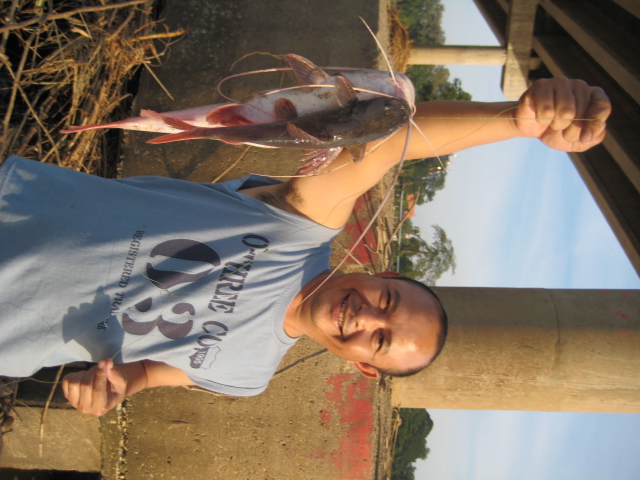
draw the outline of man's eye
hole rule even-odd
[[[389,307],[391,302],[391,293],[388,289],[387,292],[387,298],[385,308],[386,311]]]
[[[382,333],[380,333],[379,338],[378,346],[378,350],[382,349],[382,347],[384,343],[384,337]]]

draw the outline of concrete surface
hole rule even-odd
[[[274,378],[266,393],[254,398],[237,398],[216,396],[208,393],[179,388],[150,390],[132,398],[127,407],[126,454],[122,468],[128,480],[159,478],[182,479],[197,476],[215,479],[370,479],[375,471],[378,390],[375,384],[355,374],[341,361],[329,354],[323,354]],[[319,348],[313,341],[305,341],[285,358],[284,365]],[[384,394],[382,401],[389,401]]]
[[[100,471],[102,466],[101,448],[102,444],[98,418],[84,414],[72,409],[48,409],[42,443],[39,440],[42,408],[16,406],[14,413],[15,421],[12,432],[4,436],[4,444],[2,450],[2,467],[24,469],[57,470]]]

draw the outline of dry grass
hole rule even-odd
[[[114,176],[114,148],[109,148],[107,137],[98,132],[87,132],[81,135],[63,135],[57,132],[68,125],[107,123],[127,97],[127,82],[141,66],[148,67],[157,64],[170,42],[183,32],[155,33],[159,22],[152,19],[151,0],[139,0],[115,2],[106,0],[4,0],[0,9],[5,24],[0,29],[0,110],[3,116],[0,147],[0,159],[13,154],[103,176]]]
[[[409,35],[407,30],[400,20],[395,8],[391,7],[388,9],[390,36],[390,51],[391,60],[394,70],[404,73],[406,70],[412,47],[412,42],[409,38]]]

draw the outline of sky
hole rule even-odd
[[[445,189],[437,193],[434,201],[418,208],[413,223],[418,226],[427,242],[431,239],[433,224],[441,225],[453,241],[457,262],[455,275],[445,274],[437,282],[438,286],[532,287],[545,288],[640,288],[639,279],[567,155],[553,151],[531,140],[512,140],[496,146],[482,146],[459,153],[449,166]],[[640,415],[430,410],[435,425],[427,444],[431,451],[427,460],[417,462],[416,478],[420,480],[472,479],[635,480],[640,478]],[[443,27],[448,45],[499,45],[471,0],[442,0],[444,7]],[[448,66],[452,77],[461,78],[463,88],[479,101],[504,101],[500,88],[501,66]]]

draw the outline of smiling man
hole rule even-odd
[[[433,361],[443,346],[446,333],[446,318],[442,307],[434,294],[414,283],[386,274],[373,276],[362,274],[332,276],[322,275],[306,286],[289,308],[285,317],[284,326],[288,335],[295,337],[307,335],[340,357],[348,361],[364,375],[371,378],[378,378],[381,372],[393,375],[407,375],[421,370]]]
[[[195,384],[222,394],[251,396],[263,392],[283,355],[299,336],[307,335],[353,365],[367,377],[411,374],[430,364],[441,350],[446,334],[446,315],[436,296],[422,285],[390,275],[328,275],[329,244],[346,222],[357,199],[402,160],[448,154],[477,145],[520,137],[537,138],[549,147],[565,151],[582,151],[603,141],[610,105],[604,92],[581,81],[559,78],[537,81],[518,102],[486,104],[473,102],[434,102],[417,105],[415,123],[430,140],[400,131],[383,143],[368,146],[368,155],[356,165],[347,154],[338,158],[332,171],[320,176],[294,178],[284,183],[269,179],[246,178],[212,186],[152,176],[110,181],[16,158],[7,161],[0,172],[0,301],[0,375],[25,376],[42,367],[78,360],[99,361],[92,369],[66,376],[62,384],[69,402],[83,412],[101,415],[132,394],[148,387]]]

